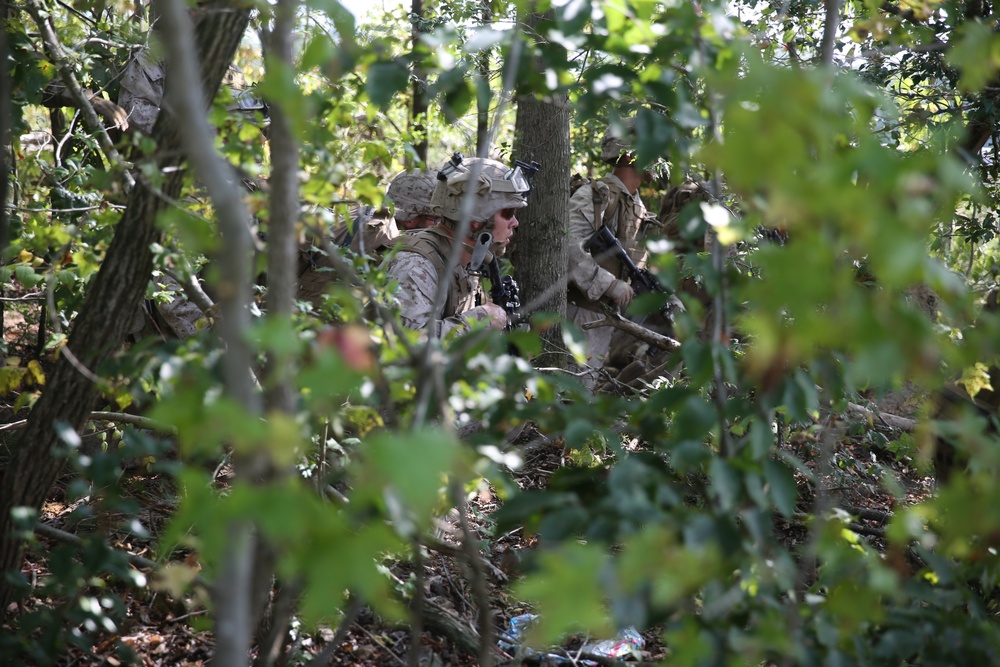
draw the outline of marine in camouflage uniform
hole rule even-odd
[[[403,324],[409,328],[433,330],[438,337],[456,329],[466,329],[476,321],[488,321],[491,327],[502,329],[507,325],[506,312],[499,306],[487,301],[477,276],[468,270],[475,239],[483,232],[492,233],[494,243],[491,249],[496,255],[504,252],[518,224],[515,211],[527,205],[528,182],[518,168],[510,169],[501,162],[483,158],[469,158],[441,171],[433,199],[433,210],[443,218],[438,226],[403,236],[401,248],[388,265],[388,275],[399,284],[398,298]],[[473,193],[468,237],[456,239],[466,192],[471,189]],[[445,275],[449,258],[456,240],[463,244],[458,264],[450,275]],[[434,308],[435,296],[441,280],[448,280],[447,298],[439,310]]]
[[[645,176],[634,164],[635,156],[631,145],[634,134],[634,120],[625,122],[625,132],[611,127],[603,137],[601,160],[613,167],[612,172],[602,178],[578,188],[571,197],[569,213],[568,292],[567,318],[578,326],[605,318],[602,303],[624,311],[634,296],[626,268],[615,257],[595,258],[583,248],[586,242],[603,224],[615,235],[633,262],[642,269],[647,261],[643,225],[648,213],[637,191]],[[586,370],[591,370],[583,379],[587,386],[593,387],[597,371],[603,364],[616,329],[608,326],[584,330],[587,360]]]
[[[378,256],[394,246],[402,232],[430,227],[438,223],[439,218],[433,211],[431,200],[436,183],[435,171],[404,171],[394,177],[387,188],[386,199],[394,205],[394,213],[389,215],[388,210],[376,216],[373,207],[358,206],[350,211],[354,222],[351,226],[341,225],[333,230],[330,240],[334,246],[348,247],[357,254]],[[335,278],[329,258],[308,241],[300,247],[298,274],[298,299],[316,303]]]

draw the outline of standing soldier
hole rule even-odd
[[[487,301],[479,283],[479,277],[468,270],[475,242],[484,232],[492,235],[492,250],[496,256],[505,251],[518,225],[516,210],[527,206],[528,180],[519,167],[510,168],[498,161],[482,158],[461,159],[457,157],[438,174],[438,181],[432,202],[434,212],[442,217],[438,226],[402,236],[401,249],[389,264],[388,273],[399,285],[398,296],[403,324],[412,329],[432,329],[439,337],[456,328],[467,328],[474,321],[488,321],[491,328],[502,329],[507,326],[507,315],[503,308]],[[456,238],[467,192],[471,192],[470,226],[466,237]],[[458,263],[451,275],[446,275],[448,259],[456,242],[462,245]],[[434,309],[435,295],[442,280],[448,280],[447,298],[439,309]]]
[[[604,315],[602,303],[623,311],[635,295],[624,266],[614,257],[593,257],[583,246],[601,226],[606,226],[619,241],[632,261],[641,268],[645,265],[647,254],[642,236],[646,209],[639,195],[639,187],[647,175],[635,166],[634,137],[634,118],[623,122],[624,128],[609,127],[602,141],[601,160],[613,167],[611,173],[576,190],[570,200],[569,229],[568,303],[566,316],[577,326],[602,319]],[[615,328],[598,327],[584,331],[588,366],[591,371],[583,380],[588,387],[593,387],[597,370],[601,367],[608,351]]]

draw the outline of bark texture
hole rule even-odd
[[[123,340],[127,323],[144,294],[152,267],[151,244],[159,238],[155,217],[181,192],[181,173],[171,169],[157,189],[141,177],[130,192],[126,208],[103,264],[73,325],[67,347],[78,364],[65,352],[61,355],[43,393],[29,416],[28,422],[6,468],[0,474],[0,572],[18,568],[22,558],[22,542],[11,511],[24,506],[37,512],[63,465],[56,451],[59,440],[54,423],[62,420],[78,431],[84,426],[98,393],[92,378],[81,369],[97,370]],[[245,30],[250,10],[233,8],[229,3],[211,2],[199,6],[197,36],[203,88],[208,99],[212,99]],[[155,158],[158,173],[179,163],[181,156],[177,119],[169,112],[160,113],[151,135],[158,146]],[[15,592],[7,578],[0,578],[0,609],[5,611]]]
[[[519,223],[511,255],[521,293],[521,301],[528,313],[543,311],[564,318],[566,311],[567,227],[569,201],[570,145],[570,121],[567,95],[558,95],[541,98],[527,91],[518,91],[515,130],[514,157],[524,161],[539,161],[541,169],[534,178],[528,207],[518,214]],[[561,327],[552,326],[540,332],[544,347],[536,366],[566,366]],[[534,29],[545,16],[530,13],[525,20],[529,27],[527,34],[537,34]]]

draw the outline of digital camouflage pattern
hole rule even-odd
[[[442,336],[455,329],[464,329],[476,321],[489,320],[489,315],[483,307],[476,305],[485,301],[485,295],[480,285],[478,275],[471,274],[466,267],[460,264],[451,273],[445,301],[439,309],[435,310],[434,301],[441,277],[445,272],[453,243],[449,235],[439,227],[404,235],[400,251],[389,266],[388,275],[399,284],[398,299],[403,325],[414,329],[426,329],[433,325],[436,336]]]
[[[466,193],[472,193],[470,222],[491,224],[496,213],[506,209],[518,209],[526,206],[527,183],[507,179],[516,173],[501,162],[483,158],[471,158],[455,164],[450,162],[439,174],[432,199],[432,213],[443,218],[441,226],[403,235],[401,249],[388,267],[389,276],[399,284],[398,300],[404,325],[416,329],[432,328],[438,336],[457,328],[466,328],[474,321],[490,320],[489,312],[478,304],[486,301],[477,276],[470,273],[465,265],[460,265],[446,278],[447,263],[454,244],[451,234],[463,214]],[[449,281],[447,297],[441,309],[434,309],[434,297],[442,278]]]
[[[603,136],[600,159],[603,163],[616,163],[621,156],[634,150],[635,130],[635,118],[628,118],[620,122],[623,128],[609,127]]]
[[[603,178],[578,188],[571,198],[568,229],[568,274],[569,288],[567,316],[577,326],[602,319],[601,298],[616,279],[628,280],[626,268],[614,257],[604,258],[599,262],[583,248],[585,243],[602,223],[618,238],[629,257],[641,268],[645,266],[647,255],[642,236],[642,224],[648,213],[638,193],[630,195],[620,179],[611,174]],[[600,327],[584,331],[588,367],[596,371],[603,364],[615,330],[610,327]],[[596,213],[601,217],[595,223],[594,189],[599,193],[601,202]],[[584,379],[588,386],[593,386],[593,377]]]
[[[152,57],[148,50],[143,49],[136,52],[129,61],[122,75],[118,103],[128,115],[129,126],[144,134],[150,134],[158,114],[164,92],[165,66],[159,61]]]
[[[386,196],[395,206],[394,217],[396,221],[407,222],[422,216],[436,217],[432,206],[431,201],[437,182],[435,173],[431,171],[404,171],[394,177],[387,188]]]
[[[465,192],[471,189],[474,194],[470,216],[470,222],[489,222],[497,212],[506,209],[518,209],[528,206],[525,194],[516,190],[511,182],[505,178],[512,171],[508,166],[498,161],[484,158],[470,158],[465,160],[443,180],[438,179],[432,199],[432,206],[435,214],[453,222],[461,221]]]

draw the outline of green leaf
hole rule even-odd
[[[78,448],[82,445],[82,441],[76,430],[67,422],[60,420],[54,421],[54,428],[59,439],[68,446],[74,448]]]
[[[44,279],[44,276],[37,274],[32,266],[28,264],[18,264],[14,270],[14,274],[17,279],[24,287],[29,288],[33,287],[39,283]]]
[[[456,471],[463,458],[462,451],[452,435],[440,430],[426,430],[413,433],[379,434],[371,438],[363,451],[363,462],[359,471],[359,483],[369,488],[372,493],[383,495],[390,502],[399,502],[418,524],[425,525],[430,521],[432,509],[437,506],[441,498],[446,476]]]
[[[946,57],[947,62],[961,71],[959,87],[963,92],[978,92],[993,78],[1000,64],[1000,41],[991,27],[978,21],[971,21],[964,24],[958,31],[960,37],[949,50]]]
[[[612,631],[607,622],[603,602],[605,593],[599,584],[602,573],[608,565],[608,557],[600,545],[567,544],[560,548],[540,553],[538,559],[538,571],[528,575],[515,588],[515,596],[534,602],[541,619],[528,632],[527,645],[544,646],[557,642],[565,633],[582,631],[609,637]]]
[[[726,512],[735,510],[741,499],[742,493],[742,483],[740,475],[729,463],[720,458],[716,457],[712,461],[709,467],[709,472],[712,483],[711,488],[713,493],[720,502],[720,508]]]
[[[764,473],[772,499],[779,512],[787,519],[791,519],[794,514],[797,498],[797,486],[792,472],[784,465],[777,461],[769,459],[764,462]]]
[[[575,449],[585,446],[587,442],[594,434],[596,430],[594,424],[587,420],[581,419],[575,419],[566,426],[565,437],[566,446],[570,448]]]
[[[372,63],[368,69],[365,90],[370,100],[381,109],[385,109],[395,98],[397,94],[405,90],[409,82],[409,73],[405,66],[398,61]]]

